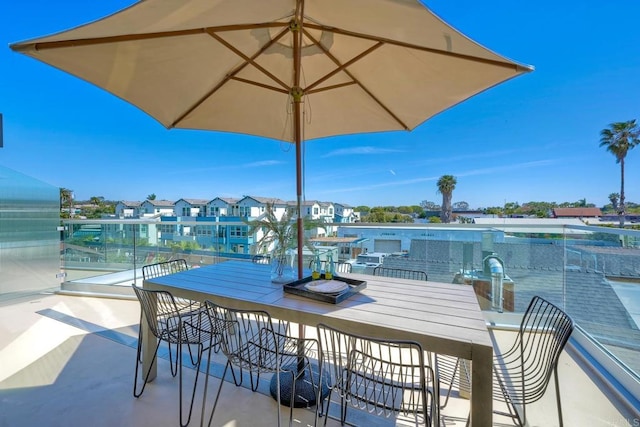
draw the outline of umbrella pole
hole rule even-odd
[[[298,345],[297,372],[292,380],[290,372],[282,373],[279,381],[274,381],[275,376],[271,379],[270,389],[271,395],[276,399],[278,394],[278,383],[280,387],[279,393],[282,403],[288,406],[303,407],[316,405],[317,395],[313,384],[318,384],[321,388],[320,397],[323,401],[329,392],[328,387],[324,386],[329,382],[320,380],[317,365],[311,365],[308,369],[304,370],[304,345],[302,341],[305,335],[304,324],[299,324],[298,336],[300,339]],[[298,279],[302,279],[304,275],[303,255],[304,239],[304,231],[302,205],[303,183],[302,153],[301,106],[303,91],[300,85],[300,58],[301,16],[290,23],[290,28],[294,35],[293,40],[294,84],[290,92],[294,105],[294,133],[296,152],[296,160],[297,220],[297,251]],[[296,396],[291,396],[292,387],[291,380],[295,382]],[[299,8],[302,3],[298,2],[297,14],[301,14]]]
[[[318,364],[311,364],[305,369],[304,343],[302,341],[305,335],[305,326],[300,323],[298,333],[299,340],[296,373],[293,378],[290,372],[294,366],[286,367],[285,371],[272,378],[270,384],[270,394],[276,400],[279,393],[282,405],[298,407],[308,407],[318,404],[318,391],[315,387],[320,387],[319,400],[324,400],[329,393],[327,373],[323,373],[321,380]],[[302,209],[302,152],[301,121],[301,112],[302,90],[298,87],[294,87],[291,91],[294,104],[294,131],[296,151],[296,170],[297,204],[298,215],[297,222],[297,238],[298,278],[302,279],[304,275],[303,260],[304,231]],[[295,396],[292,395],[293,387],[292,381],[295,382]]]
[[[296,160],[296,176],[297,198],[297,209],[298,213],[297,220],[297,253],[298,279],[302,279],[304,275],[303,264],[304,228],[303,222],[302,203],[302,154],[300,124],[301,97],[295,96],[294,94],[295,128],[294,132],[295,134]]]

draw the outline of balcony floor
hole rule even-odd
[[[0,302],[0,426],[161,426],[178,426],[177,381],[168,374],[168,358],[165,351],[160,357],[158,378],[148,385],[143,395],[137,399],[132,396],[133,376],[135,365],[139,306],[136,300],[80,297],[44,293]],[[597,386],[568,354],[563,354],[560,373],[566,426],[629,426],[640,419],[621,413],[608,398],[599,392]],[[276,424],[276,403],[266,392],[267,381],[261,381],[261,388],[258,393],[225,382],[213,426],[272,426]],[[549,426],[556,425],[554,393],[547,393],[546,400],[532,407],[532,425]],[[468,410],[468,401],[454,397],[443,412],[442,426],[464,426]],[[294,409],[295,426],[312,426],[314,419],[314,410]],[[200,425],[200,402],[197,398],[191,425]],[[364,415],[358,425],[395,425],[389,422],[378,424]],[[508,419],[495,416],[494,426],[512,425]],[[188,385],[193,377],[195,370],[185,369]],[[210,383],[212,393],[218,384],[218,377],[213,377]],[[282,413],[284,425],[289,409],[283,406]],[[222,366],[218,362],[213,369],[220,375]],[[337,426],[338,422],[330,419],[326,425]]]

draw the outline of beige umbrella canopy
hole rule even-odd
[[[301,141],[335,135],[394,130],[410,130],[436,114],[488,88],[533,69],[509,60],[474,42],[441,20],[417,0],[146,0],[98,21],[53,35],[10,45],[13,50],[26,54],[92,83],[137,106],[168,128],[212,130],[249,134],[296,143],[298,209],[300,213],[302,194]],[[302,221],[298,218],[299,253],[302,249]],[[298,268],[302,275],[302,257],[298,255]]]

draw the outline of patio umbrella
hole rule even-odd
[[[135,105],[169,128],[211,130],[250,134],[293,143],[296,147],[296,182],[298,218],[298,271],[302,276],[302,141],[335,135],[412,129],[434,115],[488,88],[533,69],[502,57],[468,38],[441,20],[417,0],[145,0],[100,20],[60,33],[11,45],[12,49],[42,61],[94,84]]]

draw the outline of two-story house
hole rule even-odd
[[[141,216],[142,202],[138,201],[119,201],[115,207],[115,216],[118,218],[137,218]]]
[[[205,199],[187,199],[183,198],[175,202],[174,211],[175,216],[184,217],[206,217],[208,212],[207,208],[209,205],[210,201]]]
[[[234,210],[237,209],[237,204],[240,199],[236,198],[220,197],[216,197],[208,203],[208,210],[209,216],[218,217],[234,216]]]
[[[140,216],[148,217],[151,216],[175,216],[174,208],[175,206],[174,202],[167,200],[145,200],[141,205]]]

